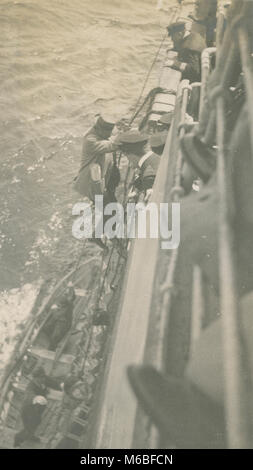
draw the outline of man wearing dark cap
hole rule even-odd
[[[185,31],[185,22],[176,22],[167,27],[168,33],[173,42],[173,50],[177,52],[177,59],[169,59],[166,65],[181,72],[183,79],[187,79],[191,82],[199,82],[201,79],[201,52],[206,48],[206,44],[204,38],[196,32],[189,33]]]
[[[95,195],[103,195],[110,176],[110,169],[112,166],[112,159],[106,159],[106,154],[110,153],[116,150],[118,146],[110,136],[114,127],[114,123],[110,122],[101,116],[99,116],[95,124],[85,135],[83,144],[81,166],[74,185],[74,189],[82,195],[88,197],[93,203],[95,199]]]
[[[77,177],[75,178],[74,189],[82,195],[88,198],[94,203],[96,195],[104,195],[104,206],[111,202],[116,202],[115,191],[120,181],[120,174],[115,161],[112,155],[107,155],[117,150],[118,146],[115,140],[111,136],[115,124],[110,119],[99,116],[94,126],[85,134],[83,144],[81,166]],[[94,233],[90,240],[98,244],[102,248],[106,247],[100,238],[95,238]]]
[[[132,131],[121,134],[120,139],[121,147],[122,151],[126,154],[129,160],[130,164],[134,169],[139,170],[134,181],[134,186],[140,191],[145,191],[152,188],[160,161],[160,157],[151,151],[153,150],[147,152],[146,147],[149,137],[148,135],[142,134],[138,131]]]

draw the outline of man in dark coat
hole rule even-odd
[[[85,135],[83,144],[81,166],[77,177],[75,178],[74,189],[94,203],[96,195],[104,195],[104,206],[112,202],[116,202],[115,191],[120,181],[120,173],[116,163],[116,155],[109,155],[117,150],[118,146],[115,139],[111,137],[112,131],[114,127],[114,123],[110,122],[109,120],[99,116],[95,124]],[[94,233],[90,240],[96,243],[102,248],[107,248],[101,238],[95,238]],[[104,222],[107,220],[105,216]]]
[[[55,307],[52,311],[52,315],[48,319],[43,328],[43,332],[48,336],[49,340],[49,350],[56,350],[59,343],[70,329],[72,324],[75,295],[74,289],[70,286],[62,298],[58,302]]]
[[[168,33],[173,42],[173,51],[177,52],[177,57],[174,59],[168,59],[166,65],[179,71],[182,73],[182,78],[187,79],[191,82],[197,82],[201,81],[201,53],[207,47],[204,38],[198,33],[194,32],[190,33],[185,31],[185,22],[176,22],[167,27]]]
[[[34,434],[40,423],[47,404],[47,400],[46,397],[50,388],[56,390],[63,390],[63,377],[51,377],[47,375],[43,367],[39,366],[34,370],[32,379],[31,379],[26,389],[25,396],[21,411],[21,415],[23,423],[23,428],[20,432],[16,434],[14,441],[14,447],[20,446],[25,440],[32,440],[39,443],[39,438],[35,437]]]
[[[37,395],[29,402],[25,401],[21,413],[24,428],[20,432],[15,435],[14,443],[14,447],[20,446],[24,441],[28,440],[32,440],[39,443],[39,438],[35,437],[35,432],[41,422],[43,413],[44,413],[47,403],[47,401],[45,397],[41,395]]]
[[[33,373],[33,376],[28,385],[25,392],[25,397],[21,411],[21,416],[23,424],[23,429],[15,435],[14,443],[14,447],[20,446],[25,440],[32,440],[39,443],[39,438],[34,436],[36,430],[41,422],[43,413],[44,413],[47,403],[46,397],[50,389],[59,390],[63,390],[64,381],[64,377],[51,377],[47,375],[43,367],[39,365]]]
[[[110,169],[112,166],[112,158],[106,158],[106,154],[114,152],[118,147],[114,140],[111,138],[111,134],[114,127],[114,123],[111,123],[99,116],[94,126],[85,134],[83,144],[81,166],[74,184],[74,189],[82,195],[88,197],[93,203],[95,199],[95,195],[100,195],[104,194],[107,183],[110,177]]]

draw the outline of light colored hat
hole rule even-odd
[[[42,406],[46,406],[47,404],[47,399],[43,396],[37,395],[39,396],[35,396],[32,403],[35,405],[36,404],[38,404]]]
[[[122,144],[133,145],[141,143],[144,143],[148,141],[149,135],[142,133],[138,131],[132,131],[134,130],[130,131],[124,132],[118,136],[117,142],[121,143]]]

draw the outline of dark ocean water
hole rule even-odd
[[[113,113],[120,118],[130,113],[138,97],[146,74],[160,44],[176,1],[168,0],[163,2],[163,10],[157,10],[157,0],[77,0],[38,0],[8,1],[0,0],[0,102],[1,106],[0,125],[1,153],[0,196],[0,289],[2,293],[0,297],[0,341],[9,333],[12,338],[16,322],[25,316],[37,291],[37,284],[41,279],[57,277],[75,258],[79,242],[74,240],[71,234],[72,219],[71,210],[78,197],[72,190],[72,180],[78,170],[81,151],[82,136],[93,122],[95,114],[103,111]],[[157,85],[158,71],[157,66],[151,75],[146,91]]]

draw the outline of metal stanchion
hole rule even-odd
[[[224,4],[224,0],[218,0],[217,15],[216,35],[216,47],[219,49],[222,43],[223,35],[224,31],[225,17]]]
[[[211,47],[203,50],[201,57],[201,83],[200,100],[199,115],[201,115],[203,111],[207,90],[207,82],[210,72],[210,68],[211,60],[212,56],[216,53],[216,49],[215,47]]]
[[[226,66],[227,60],[227,55],[231,53],[231,47],[233,44],[231,33],[231,29],[228,25],[223,38],[222,43],[220,43],[221,35],[218,30],[218,39],[217,44],[219,47],[216,52],[216,63],[214,72],[212,76],[212,87],[219,86],[221,82],[221,77],[224,73],[224,66]],[[203,106],[200,119],[201,123],[201,127],[205,129],[203,140],[203,142],[209,145],[213,144],[215,136],[216,118],[216,114],[214,109],[207,110]],[[223,1],[220,1],[222,8],[218,9],[218,29],[222,23],[223,26],[223,22],[219,20],[219,12],[223,16]],[[236,5],[237,0],[234,0],[233,5],[229,8],[235,12],[236,12],[238,8],[237,3]]]
[[[161,370],[166,371],[167,355],[167,344],[168,334],[169,314],[170,306],[174,275],[176,267],[178,251],[177,249],[172,251],[166,278],[161,288],[162,298],[162,302],[160,314],[159,332],[159,338],[157,354],[157,364]],[[171,191],[171,197],[173,202],[178,202],[183,193],[183,189],[180,183],[182,163],[183,160],[181,151],[179,148],[177,159],[175,173],[175,184]],[[181,98],[180,120],[180,124],[184,124],[188,100],[190,86],[188,80],[183,80],[180,85],[177,98],[179,101]],[[183,126],[181,126],[179,137],[183,137],[185,132]],[[172,138],[170,149],[172,152],[175,145],[175,143]],[[178,136],[176,136],[177,140]]]

